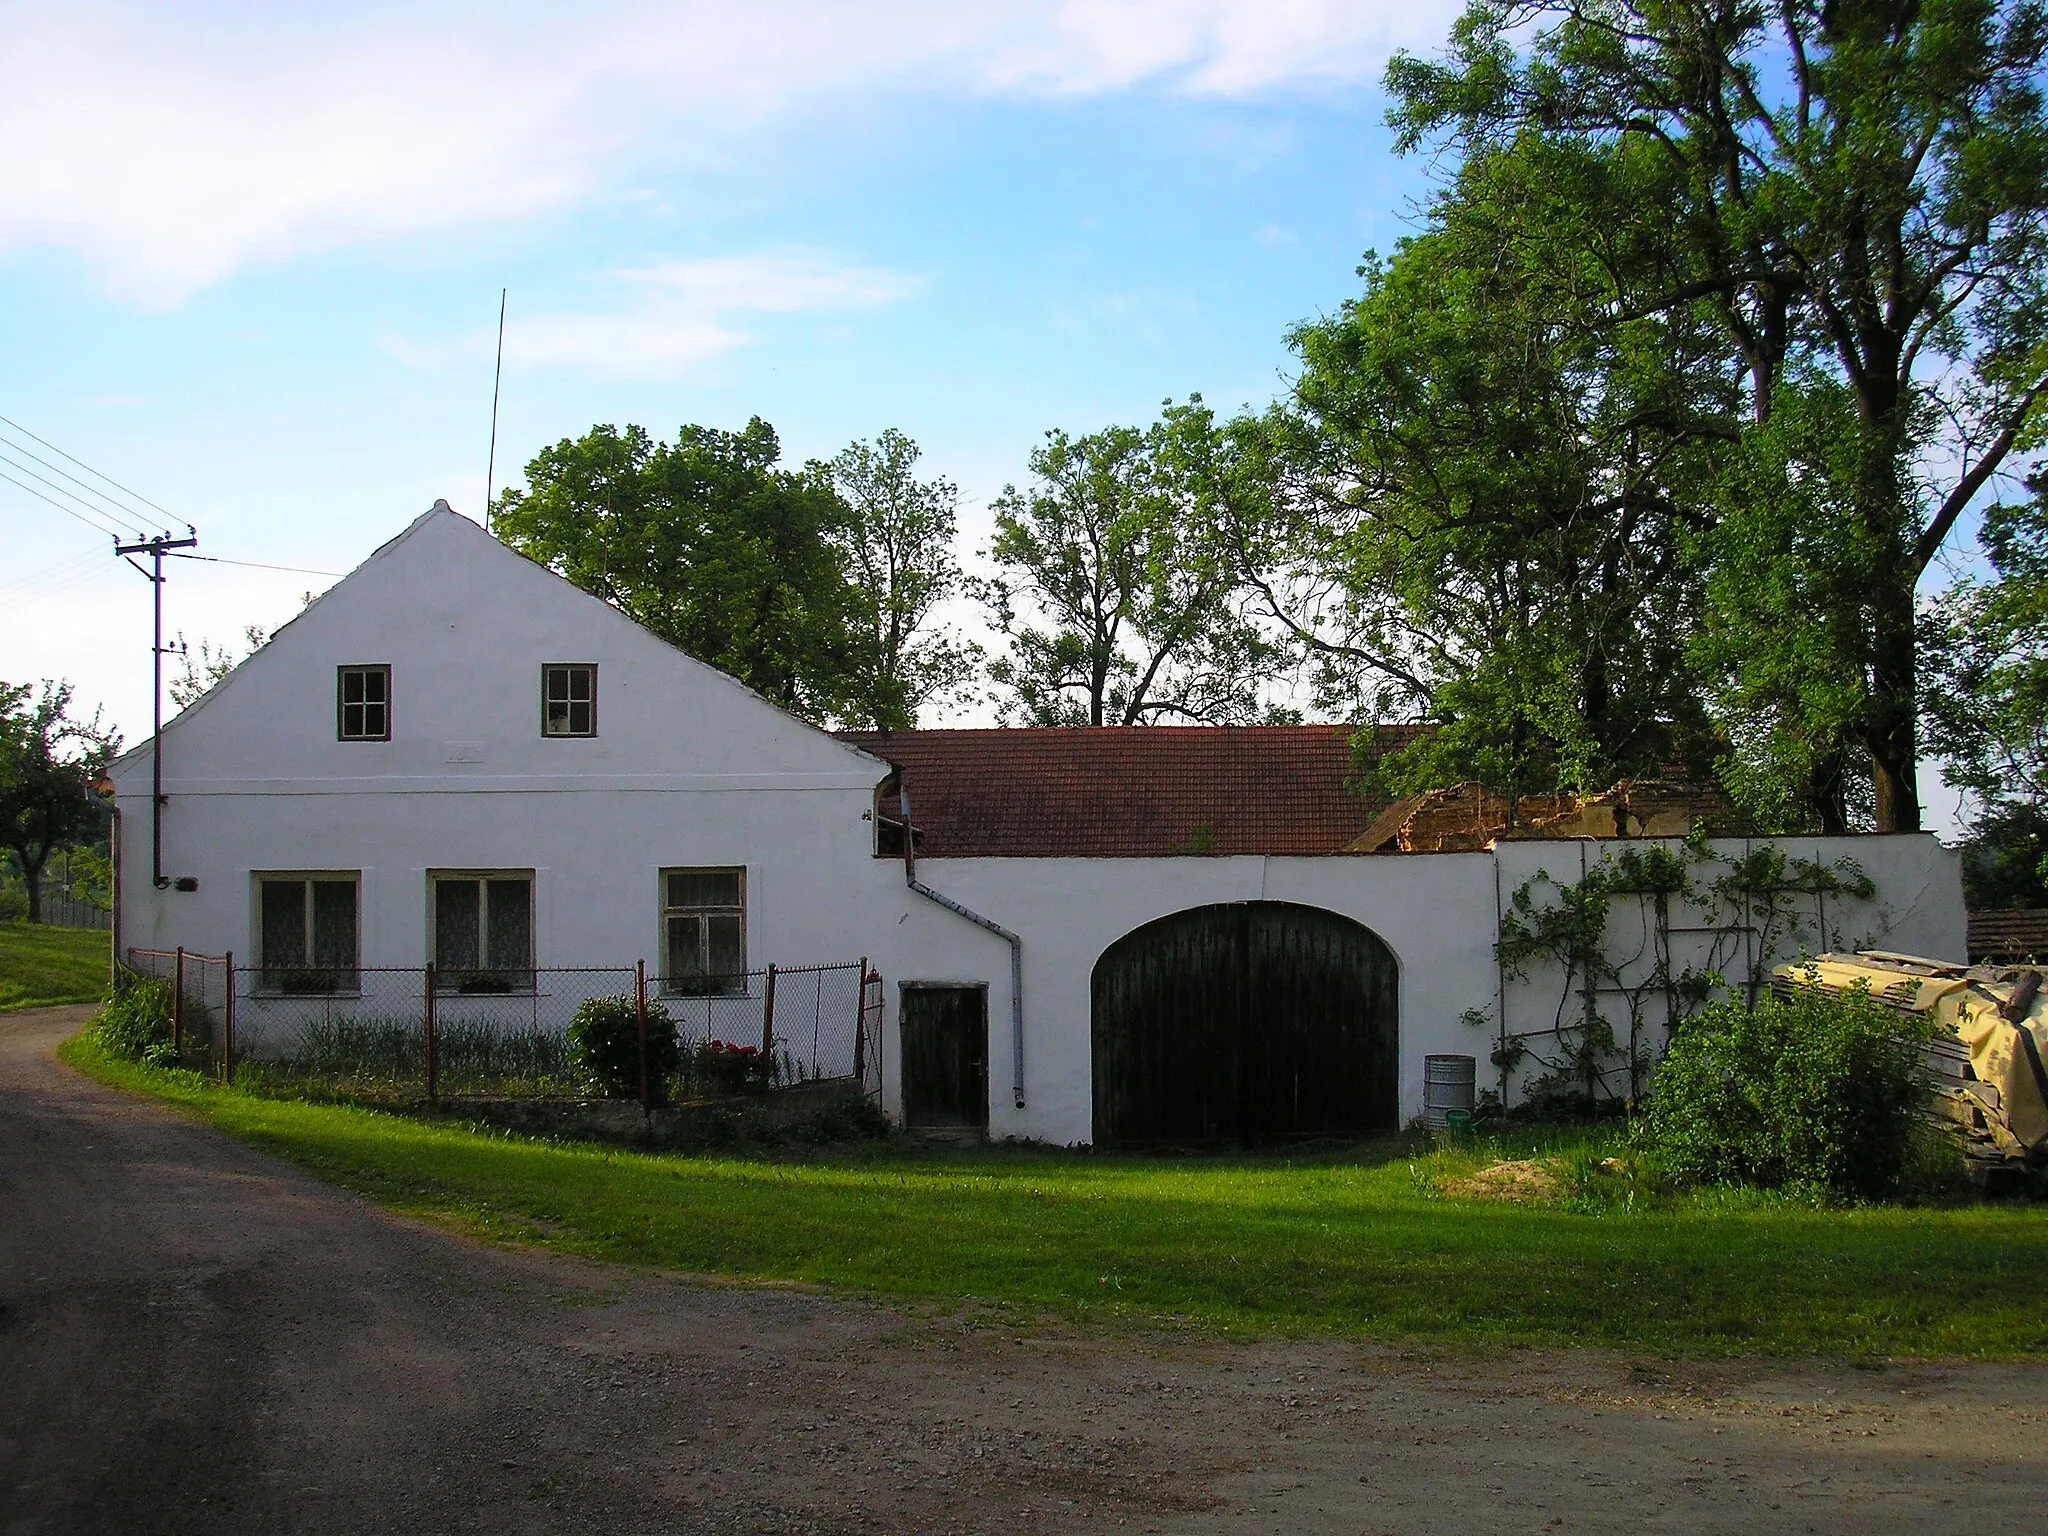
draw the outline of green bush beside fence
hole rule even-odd
[[[110,1055],[156,1068],[176,1065],[173,1047],[172,986],[162,981],[136,980],[108,992],[92,1022],[90,1034],[97,1045]]]
[[[1927,1139],[1940,1135],[1923,1120],[1927,1092],[1919,1056],[1932,1028],[1926,1019],[1892,1012],[1861,989],[1840,995],[1802,986],[1789,998],[1766,996],[1753,1010],[1729,1001],[1706,1010],[1675,1033],[1636,1135],[1662,1173],[1680,1186],[1747,1185],[1770,1189],[1805,1187],[1835,1199],[1881,1199],[1898,1193],[1916,1167],[1929,1161]]]
[[[633,1098],[639,1096],[641,1084],[639,1024],[634,998],[626,996],[592,998],[579,1006],[568,1029],[570,1057],[576,1077],[593,1092],[607,1098]],[[675,1024],[659,1002],[649,1002],[646,1009],[647,1070],[649,1086],[657,1098],[665,1097],[667,1085],[681,1066]]]

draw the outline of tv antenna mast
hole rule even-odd
[[[502,378],[502,360],[508,288],[501,288],[501,307],[498,327],[489,452],[487,460],[486,494],[484,500],[484,524],[489,527],[491,512],[491,495],[494,479],[495,443],[498,424],[500,389]]]

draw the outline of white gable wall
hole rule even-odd
[[[500,544],[455,513],[433,512],[376,554],[165,730],[164,873],[199,878],[198,892],[156,891],[149,880],[149,750],[128,753],[113,773],[124,820],[124,944],[255,955],[253,871],[360,870],[362,964],[417,967],[428,957],[427,872],[442,869],[534,869],[536,959],[542,966],[659,962],[659,868],[734,864],[748,869],[749,964],[854,961],[867,925],[862,900],[889,888],[892,869],[871,859],[870,795],[887,766],[800,722]],[[392,739],[385,743],[336,740],[336,667],[388,663],[392,670]],[[562,661],[598,665],[597,737],[541,736],[541,666]]]

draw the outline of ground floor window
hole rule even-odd
[[[746,991],[745,904],[745,870],[741,868],[697,868],[662,870],[664,941],[663,990],[690,995],[734,995]]]
[[[257,874],[259,985],[266,990],[296,994],[353,992],[359,989],[359,871]]]
[[[450,871],[431,875],[433,957],[441,989],[464,992],[510,992],[531,990],[534,984],[533,913],[533,880],[532,871]]]

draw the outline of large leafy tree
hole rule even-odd
[[[1247,618],[1230,554],[1207,507],[1217,427],[1198,402],[1174,411],[1147,431],[1120,425],[1077,438],[1055,429],[1029,457],[1032,479],[1022,491],[1009,486],[995,502],[995,533],[987,552],[996,574],[976,585],[995,628],[1010,646],[989,668],[1005,719],[1027,725],[1140,725],[1172,720],[1231,723],[1282,717],[1268,699],[1268,686],[1286,667],[1286,650]]]
[[[1925,617],[1931,663],[1924,695],[1930,742],[1945,760],[1944,777],[1951,786],[1965,791],[1975,812],[1965,855],[1965,877],[1973,905],[1988,907],[2048,907],[2048,506],[2037,481],[2033,498],[2020,504],[1994,506],[1986,516],[1983,541],[1997,579],[1987,582],[1966,579],[1953,585]]]
[[[542,450],[527,466],[525,488],[507,490],[492,508],[491,529],[508,543],[615,606],[679,648],[731,674],[778,704],[821,723],[876,718],[892,701],[868,696],[876,680],[868,606],[846,569],[851,517],[822,466],[784,469],[775,430],[756,417],[740,433],[685,425],[671,445],[654,440],[643,428],[602,426]]]
[[[1242,570],[1271,613],[1316,656],[1323,706],[1363,720],[1423,719],[1436,729],[1379,767],[1390,790],[1476,779],[1512,797],[1549,788],[1588,790],[1662,765],[1700,730],[1699,692],[1682,644],[1697,607],[1682,551],[1688,516],[1698,511],[1702,429],[1725,409],[1725,389],[1696,367],[1703,340],[1688,316],[1617,317],[1610,272],[1640,259],[1610,161],[1532,139],[1470,160],[1433,208],[1427,231],[1362,268],[1364,294],[1291,337],[1302,364],[1290,398],[1262,420],[1237,422],[1225,496]],[[1618,203],[1616,220],[1587,220],[1585,208]]]
[[[105,830],[102,805],[91,786],[119,749],[119,736],[102,724],[97,713],[81,721],[71,713],[72,690],[68,684],[45,682],[40,689],[0,682],[0,846],[12,853],[25,881],[29,922],[41,922],[42,875],[51,856],[60,848],[99,840]]]
[[[960,590],[963,576],[952,548],[957,522],[958,487],[944,478],[918,479],[918,444],[891,428],[872,442],[854,442],[830,462],[831,478],[850,514],[837,537],[862,596],[871,633],[868,653],[873,672],[859,692],[865,723],[881,729],[914,726],[919,706],[964,684],[978,653],[949,629],[933,624],[937,608]]]
[[[1852,612],[1788,602],[1751,622],[1725,615],[1765,666],[1727,697],[1770,700],[1764,719],[1730,723],[1754,744],[1786,730],[1836,730],[1834,741],[1802,744],[1796,771],[1834,752],[1870,765],[1872,815],[1881,830],[1917,828],[1915,585],[1988,482],[2039,443],[2042,393],[2048,386],[2048,133],[2039,86],[2048,28],[2037,0],[1471,0],[1443,61],[1398,58],[1388,72],[1404,146],[1445,142],[1469,161],[1530,138],[1614,164],[1645,156],[1662,164],[1642,259],[1611,271],[1614,316],[1703,316],[1722,340],[1722,369],[1745,385],[1744,427],[1763,430],[1786,399],[1819,380],[1839,392],[1852,428],[1785,484],[1835,511],[1855,545],[1860,592]],[[1827,589],[1797,571],[1809,547],[1783,537],[1783,494],[1759,509],[1765,525],[1731,534],[1752,556],[1790,567],[1771,583],[1788,597]],[[1821,708],[1800,723],[1775,692],[1803,663],[1828,655],[1833,689],[1848,681],[1853,709]],[[1613,210],[1597,205],[1575,222],[1585,243]]]

